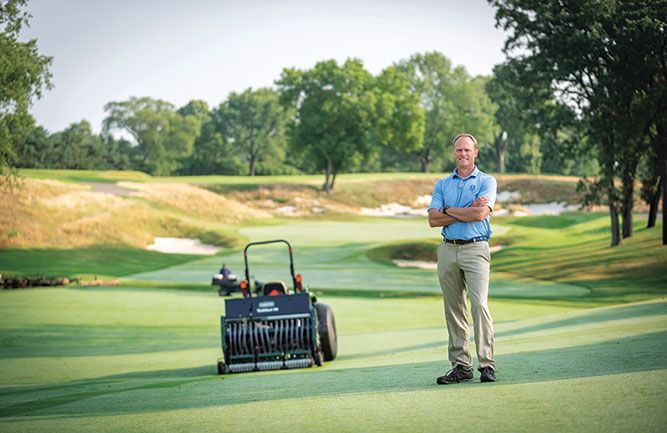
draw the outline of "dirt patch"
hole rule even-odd
[[[111,194],[119,196],[126,196],[136,191],[134,190],[120,187],[115,184],[110,183],[88,182],[83,182],[88,185],[89,185],[93,188],[93,192],[104,193]]]

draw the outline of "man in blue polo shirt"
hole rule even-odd
[[[496,199],[497,183],[494,178],[480,171],[474,163],[478,153],[476,138],[469,134],[460,134],[454,140],[454,155],[457,167],[449,177],[439,179],[434,188],[431,203],[428,210],[429,223],[431,227],[442,227],[443,242],[438,247],[438,275],[444,299],[446,323],[449,337],[448,354],[453,368],[445,375],[437,379],[437,384],[448,384],[473,381],[473,367],[469,347],[469,329],[466,290],[471,302],[475,342],[482,382],[492,382],[496,380],[495,372],[493,324],[487,303],[490,265],[490,255],[488,241],[492,233],[489,220]]]

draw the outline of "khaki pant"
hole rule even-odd
[[[495,370],[494,351],[493,322],[487,305],[490,266],[490,255],[488,242],[479,242],[462,245],[458,245],[442,242],[438,248],[438,275],[443,295],[446,322],[449,336],[449,343],[448,347],[449,359],[453,366],[460,365],[467,369],[472,369],[472,361],[469,349],[469,334],[468,311],[466,299],[466,289],[471,302],[476,350],[480,368],[490,367]]]

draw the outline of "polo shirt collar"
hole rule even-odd
[[[480,171],[478,169],[476,165],[475,165],[474,169],[468,177],[477,177]],[[458,173],[458,167],[456,167],[453,172],[453,176],[456,177],[463,179]]]

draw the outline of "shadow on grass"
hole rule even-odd
[[[58,416],[81,417],[127,413],[151,413],[163,411],[234,405],[290,399],[306,399],[329,396],[385,392],[407,392],[438,388],[434,380],[448,369],[447,362],[446,361],[335,370],[335,362],[328,364],[329,368],[216,376],[212,365],[183,369],[149,371],[96,378],[88,382],[90,389],[83,392],[77,387],[75,393],[70,383],[59,388],[54,386],[33,388],[35,393],[61,391],[61,395],[40,398],[12,405],[10,399],[17,391],[21,391],[23,401],[26,395],[21,389],[1,389],[6,406],[0,409],[1,422],[12,422],[10,417],[28,415],[38,411],[40,417]],[[560,349],[502,355],[497,357],[498,381],[494,384],[461,384],[448,387],[469,387],[500,386],[653,371],[667,368],[667,330],[594,344]]]
[[[214,328],[204,330],[200,327],[173,327],[102,325],[50,325],[46,327],[40,326],[17,328],[0,328],[0,340],[3,344],[0,348],[0,358],[6,358],[69,356],[101,356],[139,354],[164,351],[166,346],[171,351],[217,347],[220,343],[220,331]]]
[[[588,325],[611,321],[649,316],[663,316],[667,315],[667,302],[656,302],[656,303],[629,305],[623,305],[611,308],[586,311],[586,314],[564,319],[532,326],[525,327],[503,332],[496,332],[495,337],[497,338],[558,328],[563,327],[581,325]],[[577,314],[575,311],[570,314]]]

